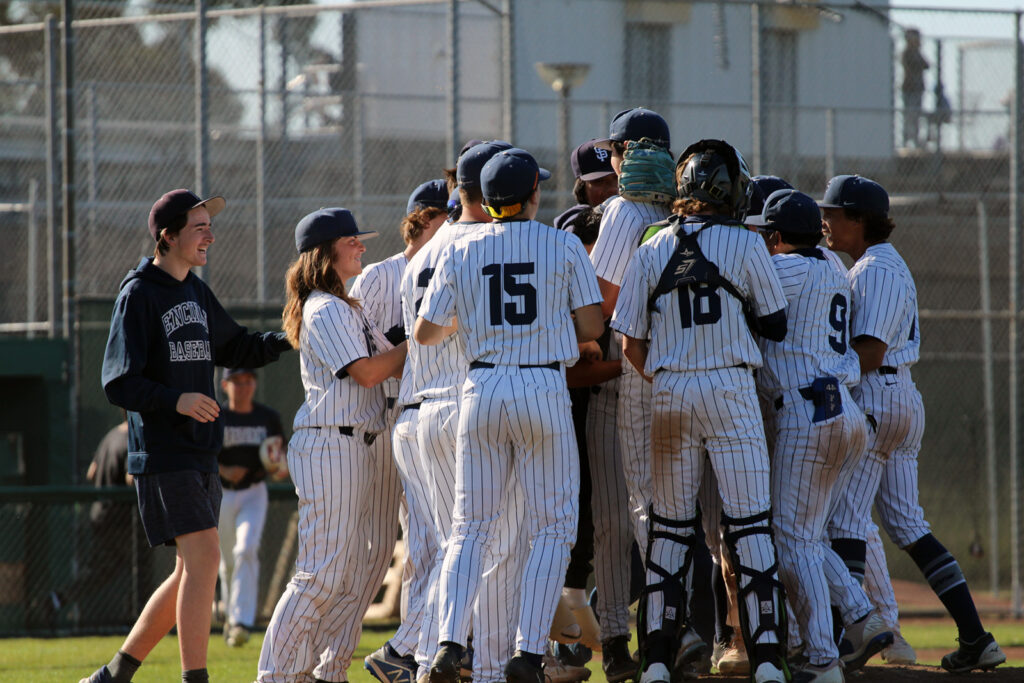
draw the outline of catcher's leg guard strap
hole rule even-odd
[[[659,592],[663,593],[662,623],[661,630],[666,633],[674,633],[678,624],[684,620],[686,606],[686,579],[691,563],[691,550],[696,540],[696,531],[700,524],[699,516],[690,519],[676,520],[663,517],[653,513],[653,505],[649,510],[648,528],[649,532],[646,553],[646,568],[648,572],[656,574],[660,580],[648,583],[645,587],[640,602],[637,623],[639,637],[643,646],[647,631],[647,617],[649,613],[650,596]],[[675,572],[655,562],[653,549],[657,540],[679,544],[684,547],[683,560]]]
[[[739,598],[738,603],[742,634],[748,652],[754,657],[757,643],[763,634],[772,633],[777,641],[767,647],[777,648],[780,661],[784,661],[785,646],[787,635],[784,587],[778,577],[778,563],[774,553],[774,539],[770,524],[771,514],[769,510],[746,517],[734,518],[723,513],[723,540],[732,560],[737,577]],[[740,540],[755,535],[765,535],[771,550],[771,564],[762,570],[751,566],[751,558],[745,553],[741,556],[738,547]],[[756,615],[749,614],[748,595],[755,594],[758,607]]]

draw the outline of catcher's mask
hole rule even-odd
[[[677,189],[680,197],[695,199],[727,207],[731,218],[743,220],[749,205],[752,189],[750,173],[742,156],[735,148],[725,141],[713,139],[703,139],[689,146],[679,157],[676,165]]]

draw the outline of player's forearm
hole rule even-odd
[[[574,311],[574,324],[578,342],[587,342],[596,340],[604,332],[604,322],[602,309],[596,304],[580,307]]]
[[[853,340],[852,347],[859,357],[861,373],[864,374],[875,371],[882,365],[887,346],[884,342],[876,338],[867,336],[860,336]]]
[[[626,358],[633,366],[647,381],[651,381],[652,378],[645,374],[644,369],[648,354],[648,341],[623,335],[623,353]]]
[[[567,384],[569,388],[597,385],[620,376],[622,371],[622,360],[579,361],[575,366],[567,369]]]
[[[602,278],[598,277],[598,283],[603,299],[601,306],[602,317],[609,320],[614,312],[620,289],[620,287]]]
[[[439,325],[419,316],[415,323],[413,336],[416,342],[426,346],[434,345],[438,344],[455,331],[456,325],[446,326]]]
[[[368,388],[374,387],[395,374],[400,373],[406,357],[407,344],[403,343],[385,352],[371,357],[358,359],[345,368],[347,372],[358,385]]]

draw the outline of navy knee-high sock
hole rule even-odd
[[[907,552],[920,569],[932,588],[956,623],[959,631],[960,639],[965,642],[974,642],[985,633],[961,568],[955,558],[930,532],[906,548]]]

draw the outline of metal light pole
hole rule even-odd
[[[535,67],[538,74],[554,91],[560,95],[558,135],[557,145],[559,158],[557,166],[558,172],[558,188],[560,192],[568,193],[572,190],[571,175],[569,168],[570,144],[570,120],[569,99],[571,90],[581,84],[589,72],[590,65],[585,63],[547,63],[537,62]]]

